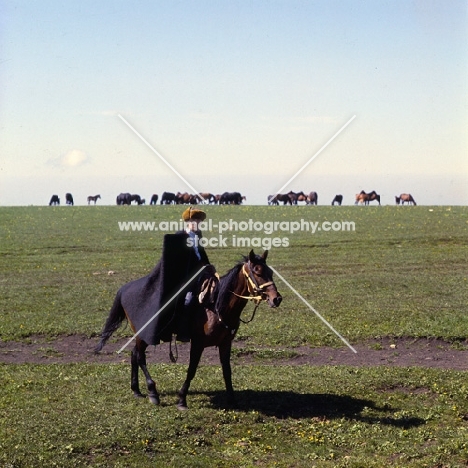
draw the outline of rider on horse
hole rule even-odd
[[[200,223],[206,219],[206,213],[201,210],[190,207],[182,213],[182,218],[186,225],[186,230],[177,232],[174,236],[166,236],[165,243],[165,251],[172,244],[175,248],[169,255],[181,258],[180,266],[185,269],[180,278],[181,286],[192,277],[200,268],[204,267],[203,271],[185,288],[184,307],[183,313],[179,314],[177,324],[177,338],[181,341],[190,341],[190,318],[195,307],[199,307],[202,304],[206,305],[214,303],[214,291],[219,278],[213,265],[211,265],[205,250],[200,241],[202,238],[202,234],[199,228]],[[176,240],[180,236],[185,242],[180,242]],[[174,242],[167,242],[172,237]]]

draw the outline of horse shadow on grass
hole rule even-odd
[[[403,417],[395,418],[389,415],[398,410],[388,406],[380,407],[370,400],[360,399],[345,395],[327,394],[303,394],[290,391],[264,391],[245,390],[236,392],[236,399],[237,403],[234,409],[245,412],[256,411],[263,415],[275,417],[280,419],[291,418],[295,419],[308,418],[315,418],[338,419],[343,418],[373,424],[380,424],[393,426],[405,429],[421,426],[425,423],[424,419],[413,417]],[[213,407],[220,409],[228,408],[225,397],[225,391],[207,393]],[[374,413],[382,413],[376,416],[363,415],[363,411]]]

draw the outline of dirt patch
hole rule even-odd
[[[468,370],[468,340],[455,346],[442,340],[434,339],[396,339],[384,338],[353,345],[357,352],[355,355],[348,347],[337,348],[325,347],[313,348],[305,346],[297,347],[262,347],[250,345],[246,342],[233,342],[232,364],[309,365],[391,366],[405,367],[412,366],[461,370]],[[59,336],[52,338],[39,335],[30,337],[24,341],[0,341],[0,363],[17,364],[31,363],[36,364],[69,363],[128,363],[132,343],[120,354],[116,352],[128,343],[128,338],[110,341],[98,356],[93,352],[98,340],[81,335]],[[149,347],[147,353],[148,363],[169,363],[169,343]],[[190,345],[186,343],[177,343],[177,348],[173,348],[173,352],[178,354],[178,363],[188,364]],[[217,348],[206,348],[203,354],[201,364],[215,364],[219,362]]]

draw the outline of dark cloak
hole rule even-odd
[[[188,291],[196,292],[198,277],[189,284],[169,303],[168,302],[187,281],[203,266],[210,263],[203,247],[198,247],[201,259],[196,256],[194,248],[187,245],[188,234],[184,231],[174,234],[168,234],[164,236],[162,257],[150,274],[144,277],[125,284],[119,291],[121,303],[138,336],[149,345],[155,345],[163,341],[170,341],[173,335],[181,327],[186,329],[188,317],[184,305],[186,295]],[[197,232],[199,239],[202,233]],[[165,309],[159,312],[162,307]]]

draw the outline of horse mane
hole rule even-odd
[[[225,307],[230,299],[232,290],[234,289],[234,285],[238,277],[239,272],[243,265],[248,259],[245,255],[242,259],[232,268],[226,274],[221,277],[216,289],[215,292],[216,297],[215,310],[219,311]]]

